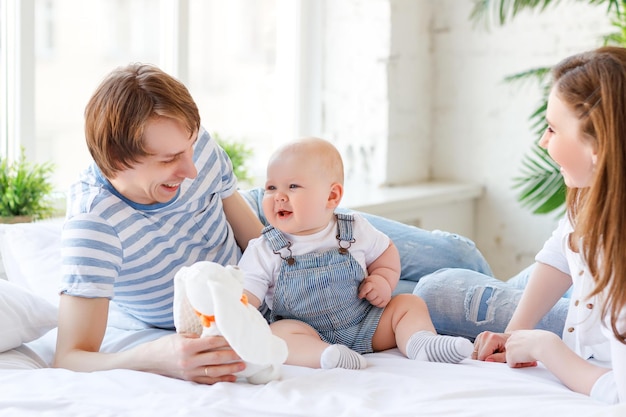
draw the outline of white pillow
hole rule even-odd
[[[60,298],[59,291],[62,270],[61,253],[61,239],[64,217],[30,223],[6,224],[0,224],[0,251],[6,274],[7,280],[41,297],[58,308]],[[124,329],[143,329],[149,327],[147,324],[143,323],[120,310],[115,304],[111,303],[109,307],[109,318],[108,325]]]
[[[57,307],[51,304],[44,299],[32,293],[25,289],[5,280],[0,280],[0,352],[4,352],[36,339],[40,337],[57,325]]]
[[[8,224],[0,224],[0,248],[2,260],[8,281],[25,288],[54,304],[58,305],[59,300],[58,289],[61,278],[61,235],[64,219],[59,217],[54,219],[30,223]]]
[[[48,367],[49,365],[31,349],[23,344],[15,349],[0,353],[0,369],[20,369],[24,370],[29,369],[39,369]]]

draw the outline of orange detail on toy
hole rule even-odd
[[[248,298],[246,294],[242,294],[241,301],[244,305],[248,305]]]
[[[207,328],[212,326],[211,325],[215,322],[215,316],[211,315],[209,316],[205,315],[200,312],[196,310],[194,310],[195,314],[200,318],[202,326]]]

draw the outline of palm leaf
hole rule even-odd
[[[546,214],[558,210],[559,216],[563,214],[566,189],[559,167],[550,157],[544,149],[536,145],[531,150],[530,154],[525,155],[522,162],[521,176],[514,178],[514,183],[513,188],[519,190],[518,199],[522,206],[529,209],[536,214]]]
[[[518,190],[518,200],[524,208],[529,208],[534,214],[546,214],[558,210],[559,215],[563,213],[563,207],[565,200],[565,186],[559,168],[549,156],[547,151],[537,145],[547,127],[545,115],[547,107],[547,99],[549,92],[549,80],[550,68],[543,67],[529,70],[505,77],[506,82],[523,82],[534,81],[538,83],[542,91],[543,95],[538,107],[532,113],[529,118],[531,129],[536,139],[528,154],[523,156],[520,176],[513,179],[514,183],[513,188]]]
[[[551,68],[535,68],[506,77],[505,82],[515,82],[531,80],[537,80],[543,95],[541,103],[529,118],[531,129],[537,139],[527,155],[523,156],[520,176],[513,178],[513,188],[518,190],[518,200],[522,206],[530,209],[534,214],[544,214],[556,211],[560,216],[565,212],[564,206],[566,195],[566,187],[558,165],[551,159],[546,151],[537,144],[547,127],[545,116],[550,85],[547,79]],[[559,4],[561,0],[475,0],[470,19],[476,22],[481,21],[487,25],[494,23],[502,25],[511,20],[524,10],[536,10],[543,11],[550,6]],[[626,46],[626,17],[622,12],[626,2],[622,0],[585,0],[589,4],[594,5],[607,4],[607,12],[611,17],[611,23],[618,31],[604,37],[604,44],[611,44]]]
[[[473,9],[470,14],[470,19],[476,23],[482,22],[487,26],[494,24],[501,26],[515,18],[519,13],[525,10],[537,10],[541,12],[551,6],[555,6],[563,1],[559,0],[475,0]],[[569,0],[572,1],[584,1],[589,4],[594,5],[606,4],[608,15],[612,10],[617,15],[621,15],[622,2],[618,0]]]
[[[544,99],[540,104],[538,108],[533,112],[529,118],[531,125],[531,130],[539,140],[548,127],[545,116],[547,108],[547,100]]]
[[[615,32],[607,35],[603,37],[603,41],[604,45],[609,45],[626,46],[626,17],[618,7],[616,13],[611,22],[612,26],[618,30]]]
[[[551,68],[549,67],[539,67],[537,68],[530,69],[508,76],[506,76],[504,80],[507,82],[528,81],[527,80],[533,81],[537,81],[541,85],[543,85],[550,74]]]

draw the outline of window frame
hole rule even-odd
[[[321,123],[321,54],[320,33],[324,0],[276,0],[277,14],[277,29],[283,36],[277,39],[277,71],[289,82],[281,91],[276,110],[280,115],[289,115],[280,119],[286,123],[277,129],[277,137],[287,139],[319,132]],[[0,93],[4,98],[0,104],[0,157],[12,160],[18,157],[23,146],[27,157],[34,155],[35,137],[35,0],[0,0]],[[159,0],[161,25],[164,29],[159,39],[160,47],[160,67],[188,85],[189,67],[188,31],[190,7],[189,0]]]
[[[34,115],[35,110],[34,101],[35,88],[34,81],[34,0],[0,0],[0,12],[2,16],[0,54],[0,95],[5,98],[2,102],[0,120],[2,127],[0,134],[0,157],[12,160],[19,157],[21,147],[25,149],[27,157],[35,139]]]

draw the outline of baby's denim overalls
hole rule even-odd
[[[262,233],[276,255],[282,257],[280,272],[275,284],[273,306],[270,316],[270,323],[282,319],[296,319],[311,325],[320,335],[323,340],[331,344],[343,344],[360,353],[372,353],[372,338],[384,309],[372,306],[366,299],[358,299],[358,287],[367,274],[346,248],[353,242],[352,229],[353,216],[336,213],[338,228],[338,247],[322,252],[314,252],[292,257],[290,248],[291,244],[280,231],[268,225]]]

